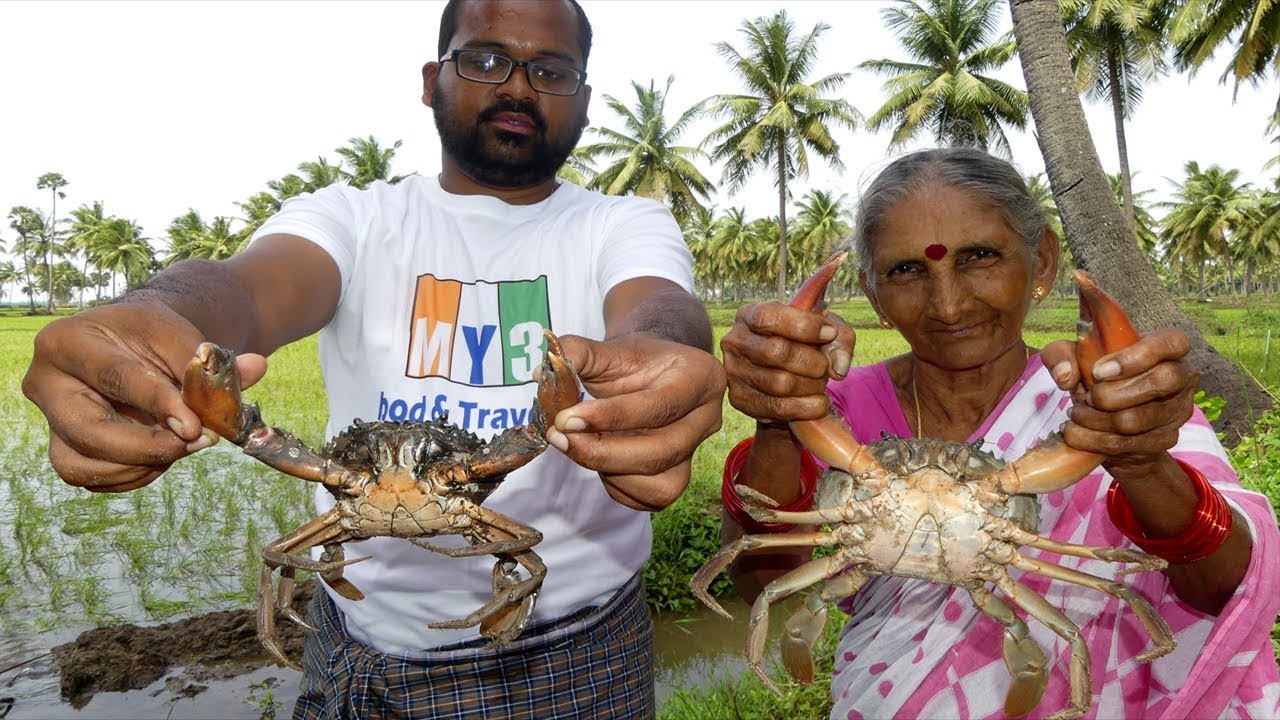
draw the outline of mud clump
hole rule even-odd
[[[162,678],[174,667],[185,668],[177,681],[188,686],[187,694],[197,694],[204,689],[199,682],[233,678],[269,664],[279,664],[267,653],[256,634],[256,609],[213,612],[159,625],[145,627],[129,624],[106,626],[84,632],[73,641],[53,648],[54,663],[59,672],[62,698],[79,710],[98,692],[120,692],[144,688]],[[301,658],[304,629],[283,618],[276,623],[277,638],[289,658]],[[306,582],[297,587],[292,607],[304,618],[314,587],[314,582]]]

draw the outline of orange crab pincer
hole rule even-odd
[[[803,446],[831,467],[820,482],[813,511],[780,512],[771,499],[742,485],[736,487],[751,518],[760,522],[823,526],[817,532],[746,535],[725,547],[700,568],[692,580],[693,593],[706,605],[728,618],[728,613],[707,593],[711,581],[743,552],[757,548],[833,546],[835,553],[806,563],[766,585],[752,606],[746,653],[747,663],[768,687],[778,690],[762,667],[770,605],[813,584],[822,585],[787,621],[781,641],[783,662],[791,675],[802,682],[813,682],[812,649],[826,622],[826,603],[852,595],[872,576],[889,575],[934,581],[966,589],[979,610],[1004,627],[1003,654],[1012,677],[1004,708],[1007,717],[1021,717],[1038,707],[1048,682],[1048,660],[1013,607],[1020,607],[1071,645],[1069,705],[1049,717],[1058,720],[1076,718],[1087,712],[1093,700],[1089,650],[1079,630],[1066,615],[1008,573],[1010,568],[1088,587],[1124,601],[1149,633],[1154,645],[1138,658],[1146,661],[1170,652],[1176,644],[1168,626],[1150,603],[1127,585],[1022,554],[1018,548],[1031,547],[1049,553],[1135,565],[1123,572],[1162,570],[1167,562],[1136,550],[1078,545],[1038,536],[1036,496],[1066,488],[1094,470],[1104,458],[1071,448],[1057,432],[1019,459],[1007,463],[982,450],[979,444],[886,437],[883,441],[862,446],[833,414],[819,420],[790,422],[790,429]],[[1096,359],[1138,340],[1123,310],[1081,270],[1074,275],[1081,291],[1078,355],[1082,368],[1090,369]],[[820,303],[825,287],[848,254],[835,255],[800,290],[791,305],[811,311]]]
[[[305,621],[290,609],[296,569],[317,572],[333,590],[354,601],[364,598],[360,590],[343,577],[342,567],[366,558],[344,559],[342,543],[383,536],[404,538],[425,549],[453,557],[493,554],[497,559],[493,572],[493,598],[465,617],[431,625],[440,629],[479,626],[480,634],[502,644],[524,631],[547,569],[532,548],[543,539],[539,531],[481,505],[509,473],[531,461],[546,449],[547,419],[581,400],[579,379],[553,334],[547,332],[536,401],[531,406],[528,424],[509,428],[487,442],[442,418],[429,421],[356,421],[316,452],[287,432],[264,424],[256,404],[242,404],[234,353],[210,343],[201,344],[186,370],[183,383],[183,399],[200,417],[203,424],[242,448],[245,453],[282,472],[324,485],[337,501],[333,508],[262,548],[257,628],[265,647],[285,665],[299,668],[281,649],[275,637],[275,610],[306,626]],[[447,534],[462,535],[469,543],[458,548],[430,544],[420,538]],[[325,548],[319,561],[306,553],[317,545]],[[278,586],[272,581],[276,568],[281,572]]]

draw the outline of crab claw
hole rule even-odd
[[[242,411],[240,377],[235,364],[235,353],[206,341],[198,346],[194,357],[188,364],[184,374],[182,392],[184,401],[199,417],[203,426],[208,428],[238,445],[243,445],[247,438],[248,430]]]
[[[562,410],[577,404],[581,400],[582,390],[578,375],[554,334],[544,330],[547,346],[539,371],[537,396],[529,411],[529,421],[523,425],[509,428],[493,438],[483,452],[474,454],[467,462],[468,476],[492,477],[510,472],[533,460],[547,448],[546,434],[549,424],[548,419],[553,418]]]
[[[565,355],[557,337],[548,330],[543,330],[547,345],[547,350],[543,355],[537,392],[537,401],[531,414],[531,422],[540,435],[545,436],[548,418],[553,418],[562,410],[577,404],[582,399],[582,389],[576,370]]]
[[[1137,342],[1139,335],[1118,302],[1098,286],[1086,271],[1076,270],[1073,275],[1080,289],[1080,317],[1077,327],[1077,359],[1085,387],[1092,387],[1096,382],[1092,374],[1093,366],[1102,356]],[[1066,445],[1061,435],[1056,433],[1047,440],[1004,468],[994,476],[1003,493],[1048,493],[1068,487],[1093,471],[1103,460],[1102,456],[1074,449]]]
[[[1119,303],[1097,285],[1088,272],[1077,269],[1072,274],[1080,290],[1080,315],[1077,325],[1078,340],[1077,357],[1084,384],[1089,388],[1096,382],[1092,372],[1094,365],[1104,355],[1135,343],[1139,340],[1139,335]]]
[[[857,442],[841,421],[833,415],[817,420],[795,421],[788,423],[791,431],[803,446],[828,465],[845,471],[854,476],[860,476],[874,471],[881,470],[881,466],[865,446]],[[815,273],[801,285],[789,305],[797,309],[817,311],[825,304],[824,296],[827,286],[850,255],[849,251],[845,250],[832,254]]]

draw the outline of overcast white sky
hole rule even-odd
[[[434,57],[440,1],[353,2],[118,1],[41,2],[0,1],[0,213],[22,203],[48,210],[49,194],[34,187],[43,172],[61,172],[70,182],[58,211],[100,200],[108,213],[138,220],[151,238],[162,238],[170,220],[193,207],[205,217],[239,214],[235,204],[306,161],[322,155],[337,163],[335,149],[351,137],[373,135],[385,144],[404,141],[393,165],[398,173],[437,171],[439,148],[429,109],[421,104],[420,66]],[[671,119],[702,97],[740,89],[712,45],[723,40],[742,48],[741,22],[786,8],[801,33],[821,21],[829,24],[815,75],[850,71],[844,96],[866,115],[882,104],[881,78],[854,67],[866,59],[906,57],[881,25],[881,1],[582,0],[594,26],[595,42],[588,69],[596,100],[590,117],[596,126],[621,126],[600,99],[607,93],[632,104],[631,82],[675,76],[667,107]],[[1230,86],[1218,85],[1219,65],[1194,78],[1173,75],[1150,89],[1128,134],[1137,187],[1163,198],[1187,160],[1239,169],[1245,181],[1271,182],[1261,166],[1278,152],[1264,130],[1278,91],[1275,81],[1257,90],[1245,86],[1233,106]],[[812,187],[855,193],[868,176],[891,155],[887,135],[859,132],[840,136],[847,170],[841,177],[823,167],[795,187],[796,198]],[[718,195],[718,206],[746,206],[750,218],[776,214],[776,194],[763,176],[735,196]],[[1109,173],[1118,169],[1108,107],[1086,104],[1095,143]],[[1026,173],[1044,168],[1030,132],[1012,137],[1014,160]],[[1015,59],[1001,77],[1025,88]],[[689,145],[700,141],[711,124],[701,123],[685,139]],[[0,227],[0,241],[13,240],[7,220]],[[716,181],[720,171],[703,162],[703,172]]]

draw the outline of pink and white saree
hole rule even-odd
[[[1162,573],[1148,572],[1118,577],[1119,565],[1023,548],[1022,553],[1109,579],[1123,580],[1149,600],[1174,631],[1177,650],[1146,664],[1134,658],[1151,645],[1150,637],[1124,602],[1095,590],[1012,570],[1011,575],[1048,599],[1080,628],[1091,652],[1095,702],[1085,718],[1280,718],[1280,676],[1270,635],[1280,603],[1280,532],[1267,497],[1243,489],[1210,425],[1198,410],[1182,431],[1173,455],[1201,470],[1248,522],[1253,539],[1252,560],[1239,589],[1218,617],[1203,614],[1179,602]],[[831,718],[1000,718],[1010,679],[1001,654],[1002,627],[977,610],[964,589],[913,579],[877,577],[842,605],[851,616],[838,644],[832,688],[835,704]],[[1004,459],[1015,459],[1063,424],[1071,398],[1058,389],[1037,354],[971,441],[981,439],[985,449]],[[1100,469],[1068,489],[1040,497],[1040,534],[1058,540],[1097,546],[1131,547],[1107,517],[1104,498],[1111,479]],[[912,436],[883,363],[854,369],[846,380],[828,386],[836,408],[862,443],[878,441],[882,431],[901,437]],[[1043,717],[1067,707],[1069,644],[1036,620],[1028,619],[1029,630],[1050,659],[1051,678],[1043,699],[1031,717]]]

